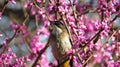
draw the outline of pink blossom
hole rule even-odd
[[[100,52],[94,55],[94,63],[101,63],[102,59],[102,53]]]
[[[1,10],[0,13],[0,19],[1,21],[2,14]]]
[[[15,0],[7,0],[14,4],[16,4]]]
[[[49,64],[47,58],[45,54],[43,54],[41,58],[42,58],[41,61],[42,67],[49,67]]]
[[[39,0],[36,0],[36,2],[41,3],[43,1]]]
[[[24,8],[30,9],[33,5],[33,3],[31,2],[27,2],[24,4]]]
[[[67,0],[52,0],[43,2],[43,0],[35,0],[35,3],[31,0],[23,1],[24,7],[22,7],[23,12],[22,13],[24,12],[29,15],[29,21],[25,23],[21,22],[10,22],[10,26],[12,29],[15,36],[12,38],[11,34],[9,37],[5,35],[3,30],[4,30],[4,28],[5,27],[1,27],[0,33],[1,41],[4,37],[4,40],[0,46],[0,67],[5,67],[3,66],[10,67],[28,67],[28,62],[33,63],[35,58],[39,59],[41,61],[38,61],[36,67],[40,67],[40,65],[43,67],[50,67],[56,66],[58,65],[57,61],[53,61],[49,63],[49,62],[45,53],[42,54],[40,59],[38,58],[37,57],[39,52],[45,47],[47,40],[47,39],[50,35],[49,27],[51,27],[50,22],[50,21],[54,21],[59,20],[63,23],[66,23],[68,26],[68,30],[70,31],[70,35],[72,40],[73,49],[70,51],[66,52],[66,56],[73,59],[73,67],[84,67],[82,66],[89,58],[89,62],[85,63],[85,67],[89,67],[89,64],[97,65],[101,65],[101,67],[119,67],[120,65],[119,52],[120,54],[120,42],[119,44],[120,36],[120,29],[118,32],[117,29],[118,27],[115,26],[116,19],[120,17],[120,0],[98,0],[94,1],[94,0],[85,1],[71,0],[65,1]],[[11,49],[13,44],[17,44],[13,42],[16,41],[16,40],[20,42],[22,41],[25,45],[25,47],[27,42],[27,47],[30,51],[29,54],[26,54],[27,48],[25,51],[25,55],[18,56],[15,52],[17,51],[12,51],[15,49]],[[4,12],[0,12],[0,20],[2,16],[7,16],[7,9],[9,12],[9,6],[6,6]],[[31,24],[31,20],[37,22],[32,22],[33,26],[35,26],[34,28],[30,27],[28,30],[28,25]],[[15,0],[7,0],[7,2],[12,2],[10,3],[16,4]],[[47,38],[45,42],[42,41],[43,38]],[[17,38],[21,38],[21,41],[17,40]],[[10,30],[5,28],[5,34],[6,30],[8,31]],[[33,34],[33,29],[35,32],[35,34]],[[107,41],[108,40],[108,43],[103,43]],[[75,54],[78,53],[79,57]],[[0,8],[2,10],[4,6]],[[37,23],[38,25],[36,29],[36,27]],[[110,37],[111,37],[111,39],[107,39]],[[90,57],[93,55],[92,59]],[[24,53],[23,51],[20,52]],[[19,19],[18,17],[17,20]],[[112,34],[115,33],[114,35]],[[4,35],[6,36],[1,36]]]

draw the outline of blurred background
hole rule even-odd
[[[25,3],[30,0],[15,0],[16,4],[14,4],[10,2],[7,4],[5,9],[2,15],[0,22],[0,34],[4,35],[1,37],[0,38],[0,43],[2,44],[6,38],[11,38],[14,34],[14,32],[11,26],[10,25],[11,22],[13,22],[17,24],[19,24],[23,23],[23,22],[27,15],[27,11],[24,7],[23,9]],[[9,46],[11,46],[9,47],[13,50],[12,51],[16,53],[18,57],[21,57],[29,54],[30,51],[28,47],[26,46],[30,44],[29,43],[22,43],[23,41],[21,36],[18,37],[13,39]],[[26,24],[28,31],[30,31],[30,37],[26,40],[29,42],[32,37],[34,36],[36,31],[35,31],[37,27],[36,26],[35,20],[35,16],[30,15],[29,19]],[[93,5],[92,7],[93,9],[97,7],[97,3],[95,2],[98,0],[79,0],[81,4],[87,3],[86,4],[92,3]],[[48,60],[51,61],[55,60],[54,59],[52,55],[50,50],[51,50],[50,46],[46,51],[47,51]],[[87,14],[88,17],[92,19],[95,18],[99,18],[99,16],[95,13],[91,13]],[[41,42],[46,43],[48,38],[44,37],[45,36],[40,35],[40,38]],[[0,0],[0,9],[1,11],[5,2],[5,0]],[[116,23],[115,26],[115,27],[120,26],[120,22],[119,24],[120,18],[116,18],[118,19],[114,22]],[[42,27],[42,24],[40,20],[39,23],[39,27]],[[48,3],[45,4],[48,5]],[[45,1],[48,2],[47,0]],[[114,18],[114,15],[113,16]]]

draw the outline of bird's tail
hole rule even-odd
[[[73,67],[73,60],[71,59],[72,60],[68,60],[62,64],[62,67]]]
[[[62,64],[62,67],[69,67],[70,65],[70,60],[68,60]]]

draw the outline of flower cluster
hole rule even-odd
[[[30,46],[34,54],[35,53],[36,53],[40,51],[45,45],[45,43],[42,43],[40,37],[40,35],[44,35],[46,37],[50,36],[49,35],[48,30],[47,32],[46,28],[43,27],[42,29],[38,29],[35,36],[31,39],[30,43],[31,45]]]
[[[50,1],[42,0],[28,0],[30,1],[25,1],[24,4],[22,11],[27,14],[27,16],[24,21],[26,22],[16,23],[10,22],[10,27],[11,25],[13,32],[14,30],[14,35],[10,38],[5,38],[7,39],[3,42],[4,48],[0,47],[0,67],[5,67],[3,66],[9,67],[13,66],[14,67],[26,67],[30,64],[27,63],[32,60],[33,65],[30,66],[32,66],[41,67],[39,66],[46,67],[56,66],[58,65],[55,60],[49,61],[46,55],[47,55],[45,51],[46,46],[47,38],[49,38],[51,31],[48,31],[52,29],[51,21],[61,21],[64,25],[68,31],[70,35],[71,42],[73,49],[72,48],[72,53],[70,52],[66,55],[71,57],[71,53],[72,54],[73,64],[74,67],[81,67],[85,66],[87,67],[91,66],[92,67],[96,66],[105,67],[119,67],[120,65],[120,28],[119,26],[115,26],[117,21],[115,20],[120,17],[120,0],[98,0],[96,1],[92,0],[88,0],[91,2],[84,1],[72,0],[48,0]],[[12,51],[10,47],[10,43],[15,39],[13,38],[17,38],[21,37],[22,34],[22,38],[25,42],[24,41],[25,46],[27,42],[27,46],[30,51],[31,52],[25,55],[26,56],[17,57],[18,55]],[[6,3],[0,12],[0,17],[5,14],[1,11],[4,11],[6,7],[7,3]],[[31,23],[31,22],[35,25],[32,26],[35,26],[33,30],[31,25],[30,30],[28,27]],[[10,2],[14,4],[17,3],[13,0],[7,0],[8,4]],[[4,33],[0,34],[0,38],[1,38],[3,34]],[[44,38],[46,41],[43,42]],[[34,32],[31,31],[35,30],[34,31]],[[30,21],[25,21],[28,20]]]
[[[29,32],[26,27],[25,24],[16,24],[12,22],[11,21],[10,25],[13,29],[14,33],[15,32],[18,30],[21,31],[19,32],[17,33],[16,34],[17,37],[19,34],[21,32],[21,34],[22,34],[24,38],[28,37],[29,36]]]
[[[28,67],[26,62],[29,62],[31,60],[26,56],[18,58],[15,53],[11,51],[11,48],[9,48],[5,51],[8,52],[3,54],[0,56],[0,67],[4,67],[5,66],[10,67],[11,66],[16,67],[20,67],[25,66],[23,67]]]

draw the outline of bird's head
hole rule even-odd
[[[54,34],[58,34],[62,33],[65,29],[65,27],[62,22],[58,21],[53,21],[51,22],[52,30],[53,35]]]

